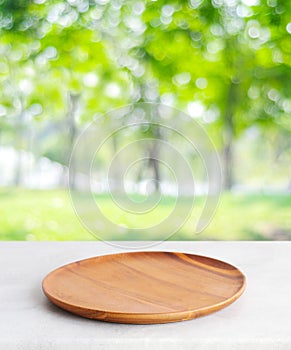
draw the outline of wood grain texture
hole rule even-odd
[[[223,308],[237,299],[243,292],[245,288],[245,277],[237,268],[224,262],[210,258],[191,254],[167,252],[133,252],[95,257],[66,265],[51,272],[43,281],[43,291],[51,302],[68,311],[87,318],[120,323],[149,324],[182,321],[206,315]]]

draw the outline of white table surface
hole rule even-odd
[[[233,304],[218,312],[198,319],[176,323],[157,325],[129,325],[108,323],[86,319],[67,313],[48,302],[41,290],[41,281],[49,271],[67,263],[92,256],[125,251],[101,242],[0,242],[0,350],[16,349],[39,350],[128,349],[140,350],[144,349],[213,350],[291,350],[291,242],[165,242],[147,249],[154,250],[181,251],[209,256],[224,260],[239,267],[247,276],[247,288],[242,297]]]

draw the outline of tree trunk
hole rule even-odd
[[[151,167],[153,171],[154,175],[154,181],[155,191],[160,191],[160,185],[161,177],[160,173],[159,156],[160,152],[159,147],[159,141],[161,137],[159,127],[155,126],[154,125],[153,133],[154,139],[152,147],[150,150],[149,163],[149,167]]]
[[[233,173],[232,169],[233,165],[233,158],[232,143],[232,139],[231,141],[224,145],[222,158],[223,166],[223,186],[224,190],[229,190],[232,188],[233,184]]]
[[[223,188],[226,190],[230,190],[232,187],[234,182],[233,175],[233,154],[234,128],[234,122],[233,118],[235,106],[236,105],[237,89],[238,85],[231,82],[228,93],[226,109],[223,118],[223,135],[224,145],[222,154],[223,174]]]
[[[159,141],[162,137],[160,131],[159,126],[155,125],[150,125],[150,128],[152,128],[152,137],[154,140],[152,145],[147,151],[149,155],[149,159],[147,163],[147,168],[153,171],[154,181],[155,179],[154,185],[155,191],[160,191],[160,187],[161,177],[159,160],[160,150]],[[140,97],[137,103],[149,102],[153,102],[157,103],[161,100],[158,98],[153,101],[148,99],[147,94],[150,90],[153,90],[153,87],[149,86],[148,83],[144,82],[143,83],[137,82],[136,85],[140,93]],[[155,115],[157,119],[153,122],[159,123],[158,115],[160,114],[156,111]],[[153,107],[149,107],[153,112]],[[158,96],[158,92],[156,95]]]
[[[17,187],[21,185],[22,181],[22,158],[21,149],[23,145],[24,131],[24,113],[23,104],[21,100],[20,101],[21,105],[21,109],[16,124],[16,131],[14,147],[16,157],[14,174],[13,185]]]
[[[116,192],[119,194],[124,193],[125,189],[125,187],[123,181],[125,181],[126,180],[121,178],[120,173],[121,166],[118,157],[114,159],[114,163],[113,163],[109,166],[113,166],[113,170],[111,174],[112,178],[110,178],[110,191]],[[112,152],[113,150],[112,159],[113,159],[118,152],[118,144],[117,133],[113,134],[111,138],[112,142]],[[109,170],[108,168],[107,171]]]
[[[73,161],[73,159],[70,159],[77,135],[77,127],[76,122],[79,104],[80,96],[79,94],[75,94],[70,92],[69,94],[68,92],[68,106],[67,119],[68,131],[69,135],[68,136],[68,141],[67,158],[70,169],[69,180],[69,185],[71,189],[75,189],[76,185],[76,176],[75,165]]]

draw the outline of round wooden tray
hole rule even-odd
[[[245,288],[245,277],[238,269],[227,263],[207,257],[189,254],[168,252],[133,252],[95,257],[66,265],[51,272],[43,281],[43,291],[51,302],[68,311],[87,318],[111,322],[141,324],[165,323],[186,320],[209,314],[223,308],[237,299],[243,292]]]

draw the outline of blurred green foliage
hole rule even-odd
[[[67,92],[80,96],[79,109],[79,121],[80,125],[92,119],[96,113],[102,113],[128,103],[142,101],[159,101],[183,109],[206,126],[221,153],[224,169],[225,188],[233,186],[233,141],[245,130],[254,126],[271,135],[279,135],[277,145],[291,146],[288,140],[291,127],[290,117],[291,107],[291,39],[291,2],[282,0],[192,0],[186,1],[58,0],[49,1],[41,0],[2,0],[0,4],[0,37],[1,129],[15,133],[15,129],[24,128],[27,123],[38,129],[34,123],[62,123],[68,110]],[[66,164],[67,156],[59,157],[60,147],[49,142],[49,146],[40,147],[39,152]],[[15,147],[24,147],[20,141]],[[19,116],[25,112],[25,119]]]
[[[268,151],[268,167],[273,166],[274,177],[278,171],[277,166],[280,160],[285,170],[283,178],[287,173],[286,190],[291,177],[291,2],[284,0],[161,0],[157,1],[139,0],[0,0],[0,145],[12,145],[14,149],[32,151],[37,158],[43,156],[67,166],[70,153],[78,132],[89,122],[103,113],[126,104],[146,101],[163,103],[181,109],[203,124],[211,136],[221,156],[224,173],[224,188],[229,189],[244,177],[257,175],[257,184],[266,170],[251,168],[249,160],[255,154],[256,159],[263,159]],[[66,203],[64,211],[48,209],[45,203],[56,196],[52,191],[37,197],[37,192],[23,192],[28,202],[24,203],[21,192],[7,195],[3,192],[0,200],[7,200],[3,210],[0,239],[85,239],[91,237],[73,220]],[[221,232],[219,238],[254,239],[272,238],[273,232],[290,232],[290,221],[286,227],[289,201],[288,197],[260,197],[253,196],[237,199],[225,195],[223,204],[211,226],[201,238],[216,239],[216,232]],[[254,135],[259,140],[254,148],[237,141],[243,134]],[[178,239],[192,238],[190,226],[174,237]],[[21,168],[17,165],[13,185],[21,185]],[[265,219],[267,230],[271,227],[269,236],[260,226]],[[235,212],[234,204],[241,207],[241,212]],[[51,223],[51,228],[45,228],[43,222]],[[229,224],[226,215],[235,219]],[[68,234],[59,235],[60,229]],[[60,192],[61,201],[65,194]]]

